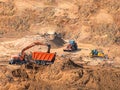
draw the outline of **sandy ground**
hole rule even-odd
[[[1,60],[5,60],[6,58],[10,58],[11,55],[16,55],[18,53],[24,48],[29,45],[33,42],[38,41],[44,43],[50,43],[52,47],[51,52],[56,52],[58,56],[63,57],[76,58],[74,59],[78,58],[82,58],[85,62],[85,60],[89,62],[90,61],[96,61],[96,60],[101,62],[102,61],[110,61],[116,63],[117,63],[117,60],[115,59],[119,59],[119,52],[116,51],[119,51],[119,46],[117,46],[116,45],[116,49],[115,47],[114,50],[113,49],[114,46],[107,47],[103,47],[90,44],[88,44],[78,43],[78,51],[72,52],[63,52],[63,48],[64,49],[66,48],[68,40],[64,40],[67,41],[66,44],[60,45],[59,44],[60,41],[58,40],[60,39],[56,39],[56,41],[58,41],[58,42],[53,42],[55,41],[55,40],[51,40],[49,41],[45,39],[47,38],[42,37],[39,35],[32,35],[30,36],[26,36],[22,38],[1,38],[0,49],[0,50],[4,52],[0,52],[0,56]],[[89,54],[92,49],[97,49],[102,50],[107,56],[108,54],[109,59],[105,59],[105,60],[101,58],[95,58],[93,59],[89,58]],[[38,51],[43,51],[43,52],[47,51],[46,47],[44,46],[37,46],[33,47],[31,49],[27,50],[28,54],[29,52]]]
[[[66,47],[67,43],[62,46],[58,46],[58,44],[51,41],[48,41],[55,47],[52,47],[51,52],[56,52],[57,54],[56,59],[53,65],[47,66],[40,66],[36,69],[28,69],[18,65],[9,65],[8,62],[10,60],[10,56],[16,54],[18,54],[21,50],[23,48],[28,45],[35,40],[43,42],[41,41],[47,42],[44,38],[38,35],[32,35],[30,36],[26,36],[22,38],[13,38],[13,40],[6,38],[1,38],[0,49],[0,60],[1,71],[0,78],[1,78],[0,85],[0,89],[3,90],[40,90],[38,89],[45,90],[56,90],[68,90],[68,86],[70,90],[79,90],[77,89],[84,90],[95,90],[93,89],[102,90],[109,90],[107,89],[114,90],[119,89],[120,70],[118,69],[120,68],[119,59],[120,57],[113,58],[114,56],[109,49],[109,48],[100,47],[90,44],[77,43],[79,48],[78,51],[74,52],[63,52],[63,49]],[[90,58],[89,55],[90,51],[95,48],[102,49],[109,57],[109,59],[97,58]],[[46,51],[46,48],[43,46],[36,46],[38,47],[34,47],[27,51],[28,54],[31,51]],[[117,59],[119,60],[117,62],[116,58]],[[3,40],[5,39],[6,41]]]
[[[0,0],[0,90],[119,90],[120,88],[120,45],[120,29],[119,31],[120,25],[120,2],[117,0]],[[56,52],[57,54],[54,64],[46,66],[41,65],[33,69],[33,68],[17,65],[9,65],[8,63],[12,55],[17,55],[25,47],[35,41],[39,41],[43,43],[50,43],[52,46],[51,52]],[[69,39],[73,39],[77,41],[79,47],[78,51],[72,52],[63,52],[63,49],[66,48]],[[101,50],[108,55],[108,59],[102,58],[90,58],[89,54],[92,49],[97,49]],[[30,52],[39,51],[46,52],[46,47],[42,46],[36,46],[26,51],[29,55]],[[53,33],[56,32],[61,35],[65,39],[50,37],[43,37],[42,35],[46,33]]]

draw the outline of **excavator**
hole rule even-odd
[[[11,57],[11,61],[10,59],[9,64],[25,64],[31,61],[36,63],[37,64],[41,64],[45,65],[46,64],[50,64],[54,62],[55,58],[55,53],[50,53],[51,45],[49,44],[44,44],[40,42],[33,42],[33,43],[22,49],[20,53],[18,53],[20,54],[16,56],[16,55]],[[48,49],[47,52],[41,52],[37,51],[33,52],[29,55],[26,54],[25,51],[37,45],[40,45],[47,46]],[[31,57],[31,58],[28,57],[32,56]]]
[[[78,50],[78,48],[77,44],[74,40],[70,40],[68,45],[67,45],[66,49],[63,49],[64,52],[70,52]]]

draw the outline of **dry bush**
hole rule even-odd
[[[120,1],[118,0],[100,0],[100,8],[107,8],[109,13],[115,13],[120,7]]]
[[[56,3],[56,0],[44,0],[44,4],[47,5],[52,5]]]
[[[120,44],[120,11],[118,12],[116,12],[114,16],[114,20],[117,26],[117,29],[116,40],[115,42],[118,44]]]
[[[38,24],[42,23],[43,24],[47,23],[51,22],[49,23],[54,22],[54,18],[53,18],[55,11],[54,13],[54,8],[52,7],[44,7],[46,8],[41,8],[37,10],[28,9],[28,8],[23,11],[22,14],[24,16],[28,17],[29,19],[29,23],[31,24],[35,24],[40,23]]]
[[[95,14],[97,12],[98,8],[97,4],[93,3],[88,3],[90,2],[87,3],[80,6],[79,7],[79,13],[78,11],[79,15],[80,19],[81,17],[86,18],[91,15]]]
[[[4,16],[11,16],[15,14],[15,6],[13,2],[0,2],[0,17],[1,15]]]
[[[113,15],[113,17],[115,22],[118,27],[120,28],[120,11],[119,11],[117,12]]]
[[[116,41],[117,35],[116,37],[118,30],[118,29],[116,25],[117,24],[96,24],[91,26],[91,30],[92,40],[96,42],[96,44],[101,44],[105,45],[109,44],[118,43]],[[99,38],[95,39],[95,36],[99,36]],[[103,39],[102,36],[105,36]]]
[[[42,0],[41,2],[48,5],[47,7],[31,8],[27,8],[24,10],[22,10],[21,14],[17,14],[17,17],[15,14],[15,7],[13,2],[1,2],[0,5],[0,15],[4,16],[8,15],[11,17],[0,17],[0,34],[3,34],[8,32],[13,31],[23,32],[29,30],[30,26],[32,25],[36,25],[38,24],[42,26],[52,25],[57,26],[59,31],[61,32],[63,36],[69,39],[76,37],[76,32],[81,32],[80,26],[84,25],[88,27],[91,27],[91,34],[92,38],[91,41],[93,41],[97,43],[99,42],[100,43],[104,42],[105,43],[119,43],[120,41],[120,33],[119,35],[120,29],[120,18],[118,10],[120,6],[120,2],[117,1],[119,0],[98,0],[80,1],[78,0],[74,1],[64,0],[68,2],[68,1],[72,3],[72,2],[79,7],[77,12],[78,17],[72,18],[69,17],[69,9],[67,9],[57,7],[55,8],[50,6],[48,6],[53,4],[56,2],[58,3],[63,1],[49,0]],[[100,9],[107,9],[108,13],[112,13],[111,14],[114,18],[114,24],[99,24],[95,23],[92,25],[88,22],[92,22],[90,18],[94,16],[98,13]],[[63,15],[56,15],[56,8],[59,12],[59,10],[62,10]],[[98,35],[100,37],[99,40],[94,38],[94,36]],[[101,38],[102,35],[107,35],[107,37],[105,39]],[[79,37],[80,34],[77,35]],[[13,15],[15,16],[10,16]],[[68,12],[66,11],[68,10]],[[74,33],[73,31],[74,29]]]
[[[1,18],[0,25],[0,31],[6,33],[10,31],[25,31],[29,29],[29,25],[28,20],[26,17],[15,16],[13,17],[7,18],[9,17],[5,18]]]

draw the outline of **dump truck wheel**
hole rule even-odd
[[[9,63],[10,64],[15,64],[14,60],[10,60]]]
[[[35,64],[38,64],[38,61],[35,61]]]
[[[39,61],[35,61],[36,64],[40,65],[42,63]]]
[[[43,65],[46,65],[46,62],[45,61],[41,61],[42,66]]]

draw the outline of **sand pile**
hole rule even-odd
[[[60,37],[56,37],[58,36],[54,37],[54,39],[49,41],[49,42],[53,48],[57,48],[62,47],[65,43],[65,41]]]
[[[62,38],[67,39],[75,39],[79,43],[83,43],[81,42],[96,44],[100,46],[113,45],[113,44],[116,46],[110,46],[107,52],[110,57],[113,61],[118,61],[115,63],[120,63],[119,52],[119,48],[116,44],[120,45],[120,29],[119,31],[120,25],[120,2],[117,0],[70,0],[30,0],[0,0],[0,38],[6,35],[8,37],[20,37],[25,35],[30,32],[38,35],[22,37],[21,39],[16,39],[12,41],[7,41],[3,39],[3,42],[0,42],[0,59],[6,58],[5,59],[14,54],[16,54],[22,50],[23,48],[27,46],[33,42],[38,41],[45,43],[50,43],[52,46],[52,48],[57,48],[63,46],[64,42]],[[22,67],[16,69],[9,65],[5,66],[2,62],[3,65],[0,65],[0,90],[120,90],[120,72],[119,67],[115,68],[102,66],[103,67],[93,66],[96,61],[94,63],[91,59],[91,66],[86,66],[78,65],[72,60],[65,58],[59,58],[54,64],[47,66],[42,66],[42,64],[39,68],[35,69],[29,69]],[[42,33],[50,31],[60,32],[63,38],[55,37],[53,39],[42,37]],[[35,47],[30,50],[31,51],[37,50],[41,51],[41,50],[45,51],[46,47],[45,48],[39,47]],[[86,55],[89,51],[80,50],[84,52],[81,56]],[[62,50],[62,49],[55,49],[59,51],[58,52]],[[74,54],[67,55],[69,56],[72,55],[74,56]],[[89,46],[85,48],[91,48]],[[95,45],[92,46],[95,48]],[[88,57],[85,59],[88,60]],[[23,34],[24,32],[24,35],[20,35]],[[80,52],[76,53],[77,54]]]
[[[35,69],[28,69],[21,67],[23,68],[16,69],[8,72],[6,68],[6,72],[3,72],[3,74],[9,75],[9,81],[7,80],[3,81],[8,84],[2,84],[2,87],[0,87],[1,90],[26,90],[24,89],[31,90],[37,90],[41,89],[46,90],[56,90],[54,89],[61,90],[70,90],[87,89],[97,89],[104,90],[102,89],[108,90],[106,89],[116,90],[120,88],[119,83],[118,83],[120,79],[120,71],[119,69],[109,68],[103,68],[102,71],[99,67],[95,66],[97,67],[90,66],[92,67],[83,67],[76,64],[72,61],[68,59],[62,59],[60,60],[56,60],[54,64],[47,66],[40,66],[39,69],[33,70]],[[1,78],[4,78],[2,75]],[[2,71],[2,68],[1,69]]]

